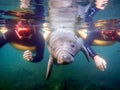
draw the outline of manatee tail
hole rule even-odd
[[[82,50],[86,57],[88,62],[90,62],[90,58],[89,53],[84,45],[82,46]]]
[[[47,82],[48,81],[51,74],[52,69],[53,65],[53,59],[51,55],[50,54],[49,59],[47,68],[46,77]]]

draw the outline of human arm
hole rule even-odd
[[[94,39],[101,37],[101,32],[99,31],[91,31],[90,33],[89,31],[87,38],[85,39],[84,44],[86,48],[89,53],[90,57],[94,60],[96,65],[98,69],[104,71],[106,69],[106,65],[107,65],[105,60],[99,56],[96,52],[92,50],[91,46],[93,42]]]
[[[7,41],[5,35],[3,34],[4,35],[0,35],[0,48],[1,48],[7,43],[9,42]]]
[[[104,71],[105,70],[107,65],[106,61],[92,50],[91,47],[86,47],[87,51],[88,51],[90,56],[94,61],[96,65],[96,66],[99,70]]]
[[[28,61],[34,62],[38,62],[42,60],[44,55],[44,52],[45,42],[43,37],[41,33],[40,35],[40,32],[36,32],[39,34],[36,34],[36,35],[33,40],[33,41],[35,44],[36,52],[35,50],[35,55],[33,55],[33,53],[29,50],[25,51],[23,55],[23,58]]]
[[[9,42],[11,42],[15,36],[14,34],[14,30],[12,33],[12,29],[11,31],[6,31],[4,32],[0,31],[0,33],[2,33],[0,36],[0,48],[1,48],[6,44]]]
[[[92,31],[94,30],[93,21],[92,22],[93,17],[99,10],[103,10],[105,8],[105,4],[109,3],[108,2],[108,0],[96,0],[95,2],[91,4],[91,6],[86,13],[85,20],[87,22],[88,26],[88,30],[91,31],[88,35],[85,41],[85,45],[91,57],[95,62],[96,65],[98,69],[104,71],[106,69],[106,65],[107,65],[106,61],[93,51],[90,46],[91,46],[92,43],[94,39],[100,37],[101,33],[100,35],[100,32],[96,31]]]
[[[107,5],[108,1],[109,0],[96,0],[93,2],[91,2],[91,4],[89,8],[88,10],[87,8],[87,12],[86,10],[84,20],[88,25],[88,30],[93,30],[94,26],[93,25],[93,18],[96,14],[98,11],[103,10],[104,10]]]

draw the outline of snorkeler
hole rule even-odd
[[[14,20],[14,18],[12,19],[6,19],[2,18],[4,22],[3,26],[4,24],[7,28],[9,30],[5,33],[1,35],[0,36],[0,48],[1,48],[6,44],[12,42],[14,42],[22,45],[29,46],[34,46],[35,48],[35,52],[36,52],[34,56],[32,53],[32,51],[28,50],[24,52],[23,57],[25,60],[33,62],[38,62],[42,60],[44,55],[44,53],[45,41],[43,36],[40,30],[43,22],[44,22],[44,9],[42,5],[40,4],[44,2],[40,0],[34,0],[35,5],[33,6],[35,7],[34,10],[34,14],[30,14],[26,12],[23,13],[18,11],[17,12],[19,12],[18,18],[19,16],[19,18]],[[21,2],[20,8],[24,9],[25,8],[29,8],[30,2],[30,0],[20,0]],[[9,11],[7,12],[5,12],[1,10],[0,12],[4,15],[16,16],[16,12]]]
[[[4,46],[6,44],[10,42],[13,42],[24,45],[29,45],[27,46],[31,45],[35,46],[36,54],[35,56],[32,56],[32,52],[29,50],[25,51],[23,56],[24,58],[25,59],[32,62],[38,62],[42,60],[43,58],[45,43],[44,39],[42,35],[39,31],[40,30],[35,30],[37,29],[33,26],[32,26],[31,22],[24,20],[20,20],[22,21],[18,21],[18,24],[17,22],[16,26],[9,27],[7,28],[11,30],[9,30],[4,34],[0,36],[0,48]]]
[[[88,29],[91,33],[95,31],[95,29],[93,25],[93,16],[100,10],[104,10],[108,2],[108,0],[97,0],[90,2],[88,5],[83,7],[84,6],[80,6],[78,10],[80,11],[78,13],[82,21],[85,21],[83,22],[87,23],[88,27]],[[91,37],[95,37],[93,36],[97,34],[88,34],[87,38],[85,39],[84,44],[86,47],[88,51],[90,56],[93,58],[98,69],[102,70],[103,72],[105,68],[106,70],[106,65],[107,65],[106,61],[102,58],[96,53],[92,50],[90,46],[91,46],[92,40],[95,39]],[[82,8],[84,8],[84,12],[80,13],[82,12],[80,12]]]

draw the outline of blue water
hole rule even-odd
[[[44,59],[41,62],[37,63],[32,63],[25,61],[22,57],[23,51],[18,50],[13,47],[9,44],[6,45],[0,49],[0,90],[120,90],[120,45],[117,41],[115,44],[108,46],[93,46],[92,48],[102,57],[107,60],[107,69],[103,72],[98,70],[95,65],[94,60],[93,62],[92,58],[90,63],[87,62],[86,58],[82,52],[81,52],[75,57],[75,61],[72,64],[64,66],[54,66],[51,76],[49,80],[50,81],[45,81],[45,77],[47,65],[47,63],[49,55],[47,47],[45,49]],[[106,19],[115,18],[120,18],[120,12],[119,14],[120,4],[120,0],[110,0],[109,5],[104,11],[100,11],[94,18],[94,20]],[[0,2],[0,9],[4,9],[8,10],[14,8],[11,6],[12,2],[11,3],[9,7],[8,5],[7,7],[8,3],[2,0]],[[3,2],[7,3],[6,6],[2,6]],[[16,6],[13,7],[18,7],[15,3]],[[9,1],[13,1],[11,0],[6,0]],[[17,3],[17,0],[14,2]]]

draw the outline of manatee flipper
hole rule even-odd
[[[90,62],[90,57],[89,53],[84,45],[82,45],[82,51],[85,55],[86,57],[88,62]]]
[[[53,65],[53,60],[54,60],[52,56],[50,54],[47,67],[46,78],[46,80],[48,80],[51,74],[52,69]]]

